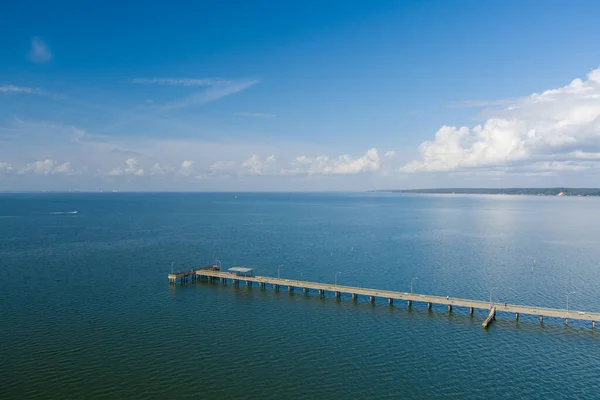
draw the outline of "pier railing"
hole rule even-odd
[[[370,302],[374,302],[376,298],[386,299],[388,303],[392,304],[396,301],[406,301],[410,308],[413,302],[427,303],[428,310],[434,304],[446,306],[451,313],[453,307],[462,307],[469,308],[469,313],[473,314],[474,309],[493,310],[483,324],[486,328],[495,317],[496,312],[514,313],[516,321],[520,315],[538,315],[541,323],[545,317],[563,318],[568,326],[569,319],[592,321],[592,328],[595,328],[595,321],[600,321],[600,313],[575,310],[570,310],[540,307],[500,303],[492,303],[485,301],[412,293],[393,291],[343,285],[260,276],[244,276],[229,272],[222,272],[211,267],[203,269],[194,269],[186,271],[172,273],[168,275],[170,283],[187,282],[189,278],[193,280],[206,279],[226,283],[229,279],[235,286],[243,282],[248,286],[252,286],[256,282],[262,290],[268,286],[277,291],[282,287],[287,287],[288,291],[292,292],[296,289],[306,292],[316,291],[320,296],[324,296],[326,292],[333,293],[336,298],[340,298],[342,293],[351,295],[353,300],[357,300],[358,296],[368,297]]]

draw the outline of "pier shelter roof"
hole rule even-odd
[[[254,274],[254,268],[240,267],[233,267],[228,269],[228,271],[237,274],[235,275],[248,276],[253,276]]]

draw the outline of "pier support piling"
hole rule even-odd
[[[359,295],[369,299],[370,304],[376,303],[376,298],[387,299],[391,311],[395,300],[406,301],[408,309],[411,310],[414,301],[426,303],[430,313],[434,302],[440,306],[446,304],[450,315],[455,305],[469,309],[469,314],[473,317],[475,308],[489,310],[484,327],[496,319],[496,307],[490,301],[489,308],[485,302],[454,298],[450,301],[449,297],[433,296],[402,292],[380,291],[374,289],[355,287],[347,287],[314,282],[304,282],[261,276],[255,276],[254,273],[244,274],[220,271],[218,267],[210,266],[202,269],[192,269],[184,271],[172,272],[168,274],[168,282],[175,287],[181,286],[183,290],[189,285],[190,281],[194,283],[205,280],[210,283],[216,283],[220,282],[224,285],[228,284],[227,279],[231,280],[231,285],[239,287],[244,281],[247,288],[251,289],[256,281],[260,289],[266,290],[269,283],[275,292],[279,292],[282,284],[290,293],[296,290],[295,284],[299,284],[298,289],[308,295],[312,289],[322,298],[327,297],[326,292],[330,293],[337,299],[341,299],[341,289],[345,288],[344,293],[351,296],[353,302],[357,302]],[[522,306],[507,307],[506,302],[501,310],[507,312],[513,312],[516,323],[519,323],[521,313],[532,316],[538,315],[541,326],[544,326],[544,316],[552,316],[553,318],[564,319],[565,325],[569,326],[570,319],[591,321],[591,326],[595,331],[596,321],[600,321],[600,313],[567,311],[560,309],[551,309]]]

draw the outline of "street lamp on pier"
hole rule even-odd
[[[337,272],[335,276],[335,285],[337,285],[337,279],[338,275],[339,275],[343,274],[341,272]]]
[[[413,282],[414,280],[418,280],[420,278],[416,277],[413,277],[411,280],[411,295],[413,292]]]
[[[492,292],[494,289],[498,289],[498,287],[494,287],[490,289],[490,308],[491,308],[493,303],[492,302]]]
[[[566,299],[566,311],[568,315],[569,312],[569,296],[570,294],[574,294],[577,292],[573,291],[568,293],[567,292]]]

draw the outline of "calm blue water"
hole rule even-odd
[[[0,398],[100,398],[307,399],[540,398],[600,398],[600,335],[586,323],[572,321],[567,329],[562,321],[547,319],[542,327],[534,317],[515,323],[512,315],[502,315],[486,332],[480,326],[484,313],[469,317],[468,310],[456,309],[451,315],[441,306],[428,313],[424,305],[394,305],[328,298],[202,283],[173,287],[166,281],[172,260],[178,270],[207,265],[218,255],[225,268],[237,265],[256,267],[259,275],[276,275],[280,263],[282,277],[333,282],[338,271],[338,283],[409,292],[412,277],[417,292],[488,300],[492,287],[495,301],[564,308],[568,291],[570,308],[600,312],[600,199],[490,196],[417,196],[382,194],[236,194],[153,194],[0,194]],[[79,214],[59,214],[77,209]]]

